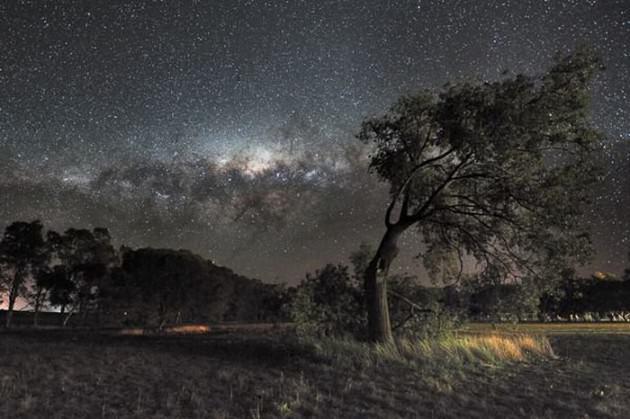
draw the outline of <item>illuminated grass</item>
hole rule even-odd
[[[472,359],[476,358],[490,362],[495,362],[524,361],[532,357],[553,357],[554,353],[547,338],[542,336],[524,335],[509,336],[501,335],[490,335],[488,336],[475,336],[459,337],[452,339],[448,342],[451,347],[451,351],[460,351],[467,355],[470,354]]]
[[[459,332],[468,333],[516,333],[539,334],[551,335],[564,334],[630,334],[630,323],[614,322],[595,322],[573,323],[557,322],[559,323],[520,323],[516,324],[500,323],[494,325],[490,323],[471,323],[462,328]]]
[[[364,366],[375,365],[385,362],[395,362],[420,366],[426,366],[464,364],[491,364],[496,365],[508,362],[520,362],[539,357],[553,358],[554,354],[551,345],[546,337],[538,335],[506,335],[492,334],[490,335],[480,335],[450,336],[432,340],[412,340],[406,339],[400,340],[393,344],[382,344],[372,345],[349,340],[329,339],[309,342],[315,347],[315,352],[336,362],[354,364]]]

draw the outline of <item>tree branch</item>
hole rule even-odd
[[[406,217],[404,221],[412,223],[416,222],[422,219],[426,210],[430,207],[433,202],[442,190],[447,187],[457,173],[468,161],[472,157],[472,153],[469,153],[449,174],[439,187],[438,186],[428,198],[424,205],[414,214],[410,216]]]
[[[414,167],[411,172],[393,197],[386,211],[385,222],[386,227],[389,228],[403,221],[400,217],[396,222],[391,222],[391,215],[401,195],[408,186],[415,175],[417,173],[422,169],[446,157],[456,151],[456,148],[452,148],[435,157],[425,160]]]

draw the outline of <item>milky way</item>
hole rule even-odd
[[[0,226],[17,219],[40,218],[51,228],[108,226],[118,243],[191,249],[239,272],[268,280],[295,281],[327,261],[341,261],[363,241],[374,242],[381,232],[386,189],[367,174],[365,154],[354,137],[362,118],[382,112],[400,95],[461,80],[495,80],[505,73],[541,73],[557,53],[565,54],[582,42],[596,47],[608,68],[593,86],[592,120],[606,135],[603,176],[587,219],[595,238],[596,258],[587,269],[618,272],[626,265],[630,242],[630,5],[626,0],[541,1],[420,0],[216,1],[39,1],[0,2]],[[423,273],[411,256],[421,250],[413,237],[407,237],[407,254],[399,269]]]

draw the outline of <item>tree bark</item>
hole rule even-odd
[[[401,234],[407,228],[399,225],[394,225],[388,227],[373,258],[367,268],[365,275],[364,285],[367,303],[368,325],[368,337],[371,341],[384,343],[393,342],[393,337],[387,297],[387,280],[389,268],[392,262],[396,257],[398,253],[398,248],[397,244]]]

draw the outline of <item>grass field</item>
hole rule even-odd
[[[374,349],[344,341],[302,342],[275,334],[234,332],[196,335],[143,336],[54,331],[16,331],[0,333],[0,417],[13,418],[124,418],[129,417],[236,418],[299,417],[353,418],[442,417],[542,417],[546,418],[627,417],[630,410],[630,335],[621,332],[618,324],[598,324],[589,329],[575,325],[532,325],[516,329],[500,325],[497,332],[552,332],[549,339],[556,357],[535,356],[519,361],[496,362],[461,345],[452,351],[453,345],[429,347],[419,350],[413,346],[393,355],[386,348]],[[496,336],[497,331],[490,326],[471,325],[466,333]]]

